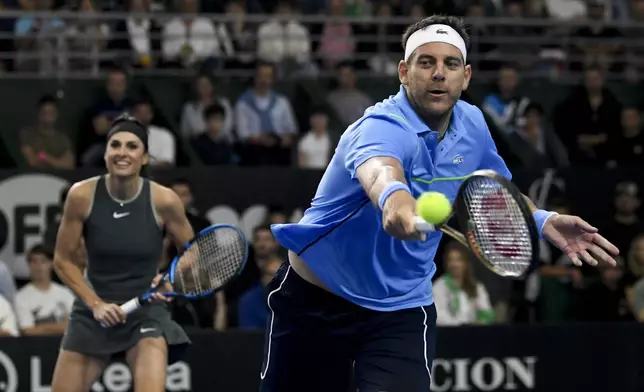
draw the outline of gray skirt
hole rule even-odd
[[[140,339],[151,337],[164,337],[168,347],[168,363],[173,363],[181,359],[187,348],[191,343],[184,330],[172,320],[168,307],[162,303],[147,304],[127,316],[126,323],[109,328],[104,328],[95,320],[91,311],[85,306],[76,302],[69,318],[69,322],[61,343],[61,349],[92,356],[108,356],[125,351],[135,346]]]

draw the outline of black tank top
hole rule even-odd
[[[86,273],[86,277],[98,296],[104,301],[122,303],[149,290],[152,280],[157,272],[162,252],[163,230],[159,225],[152,201],[150,181],[143,179],[138,195],[127,201],[118,201],[108,193],[105,175],[97,180],[92,206],[84,225],[84,234],[88,259]]]

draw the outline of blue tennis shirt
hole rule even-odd
[[[283,246],[299,254],[314,274],[334,293],[362,307],[380,311],[391,311],[433,304],[431,281],[436,269],[434,258],[442,233],[429,233],[425,241],[400,241],[388,235],[382,227],[382,211],[371,203],[356,176],[356,169],[369,158],[380,156],[400,160],[414,197],[419,197],[423,192],[434,191],[443,193],[453,202],[460,184],[471,173],[480,169],[491,169],[510,179],[511,174],[497,151],[481,110],[461,100],[455,105],[450,126],[442,141],[438,142],[438,133],[430,129],[413,110],[407,98],[405,88],[401,86],[399,93],[366,110],[364,116],[349,127],[341,137],[335,153],[321,180],[311,205],[298,224],[273,225],[272,230],[277,240]]]

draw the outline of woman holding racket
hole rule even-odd
[[[56,243],[54,266],[59,276],[77,297],[62,344],[52,381],[52,392],[86,392],[99,376],[113,354],[123,352],[132,371],[135,392],[165,392],[167,360],[173,361],[178,353],[189,344],[189,339],[182,329],[172,321],[162,295],[156,294],[151,298],[156,301],[126,316],[119,305],[148,290],[157,275],[163,244],[164,231],[168,233],[175,244],[181,249],[194,235],[178,196],[171,190],[141,177],[141,172],[149,162],[147,129],[132,117],[123,115],[116,119],[107,135],[108,139],[104,156],[108,174],[84,180],[73,185],[66,201]],[[73,261],[82,237],[85,243],[88,257],[86,275]]]

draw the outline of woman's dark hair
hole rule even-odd
[[[113,134],[123,131],[130,132],[136,135],[141,140],[144,147],[144,152],[148,153],[148,130],[146,126],[129,113],[124,112],[114,120],[107,135],[107,139],[109,140]],[[150,177],[149,173],[148,164],[142,166],[140,173],[139,173],[141,177]]]
[[[446,244],[443,254],[445,258],[451,252],[457,252],[460,254],[466,265],[466,269],[463,277],[462,290],[466,293],[468,297],[473,299],[477,297],[477,282],[473,274],[472,268],[471,268],[469,255],[467,251],[464,246],[457,242],[453,241]]]

